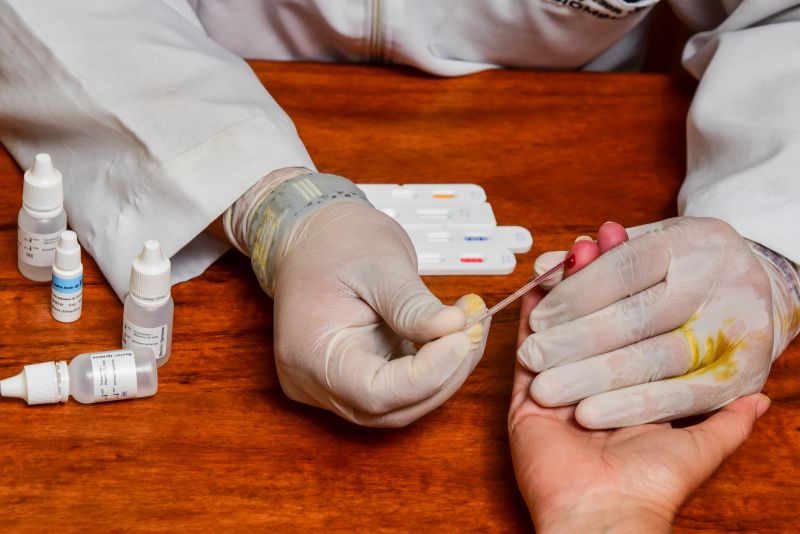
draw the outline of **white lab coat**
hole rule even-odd
[[[30,165],[36,152],[49,151],[64,174],[68,219],[120,297],[127,293],[130,261],[147,238],[158,238],[173,261],[173,283],[198,275],[224,252],[225,247],[201,232],[260,177],[286,166],[314,167],[291,122],[239,57],[285,60],[360,61],[375,59],[410,65],[443,76],[463,75],[501,66],[528,68],[604,70],[634,67],[641,55],[648,14],[657,0],[103,0],[0,0],[0,139],[22,167]],[[718,217],[731,223],[741,234],[800,262],[800,31],[800,2],[784,0],[669,0],[676,12],[696,33],[685,47],[684,66],[701,81],[688,117],[688,173],[679,197],[680,214]]]

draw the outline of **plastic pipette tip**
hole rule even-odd
[[[536,277],[525,284],[519,289],[495,305],[477,318],[469,322],[463,329],[467,329],[495,314],[503,309],[524,295],[557,272],[562,269],[567,269],[575,265],[575,259],[574,255],[570,255],[561,262],[560,262],[544,273]]]

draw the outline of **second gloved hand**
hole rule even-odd
[[[578,422],[589,428],[610,428],[671,419],[714,410],[741,396],[759,391],[766,380],[771,362],[797,333],[797,280],[786,260],[757,245],[749,244],[725,222],[712,219],[679,218],[661,222],[655,229],[606,252],[587,267],[558,284],[533,311],[529,322],[535,333],[524,342],[517,354],[522,365],[539,374],[530,386],[532,397],[543,406],[557,406],[580,402],[575,413]]]
[[[433,410],[453,395],[478,363],[486,343],[489,321],[462,332],[468,318],[486,310],[482,300],[475,295],[463,296],[455,306],[446,306],[430,293],[417,274],[416,254],[404,230],[392,219],[365,202],[352,198],[332,202],[298,218],[291,209],[280,216],[297,218],[290,226],[260,232],[262,237],[280,233],[268,254],[256,252],[253,261],[268,265],[265,289],[273,294],[275,305],[275,348],[277,369],[283,390],[292,399],[330,410],[351,421],[368,426],[403,426]]]

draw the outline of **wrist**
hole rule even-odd
[[[281,184],[295,177],[315,172],[309,169],[301,167],[290,167],[276,170],[264,176],[246,192],[232,205],[225,211],[221,218],[221,224],[224,235],[230,244],[245,255],[249,256],[250,252],[247,239],[249,226],[253,213],[264,199]]]
[[[534,519],[536,531],[543,534],[569,532],[620,534],[646,532],[650,533],[671,532],[674,514],[645,504],[630,504],[608,505],[587,509],[586,504],[580,504],[575,508],[553,517],[545,517],[540,520]]]
[[[795,263],[770,249],[758,243],[746,240],[767,274],[770,281],[773,307],[773,319],[775,327],[772,360],[774,361],[800,332],[800,273]]]
[[[247,248],[251,257],[251,265],[262,288],[269,296],[273,295],[275,272],[278,264],[292,246],[287,243],[297,242],[289,238],[296,227],[313,213],[333,203],[346,202],[362,204],[373,209],[363,192],[350,181],[340,176],[318,173],[307,173],[286,180],[276,187],[270,190],[252,210],[247,223]]]

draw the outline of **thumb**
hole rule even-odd
[[[540,276],[554,267],[565,259],[567,255],[567,251],[551,251],[543,253],[536,258],[533,269],[533,276]],[[541,283],[539,287],[546,291],[550,290],[563,280],[563,271],[558,271]]]
[[[415,263],[394,258],[356,277],[359,296],[367,302],[400,337],[416,342],[426,342],[458,331],[466,325],[466,314],[460,307],[446,306],[434,295],[428,289],[417,273]]]
[[[686,429],[693,437],[695,442],[700,450],[700,456],[706,460],[702,463],[708,472],[706,476],[710,475],[719,465],[726,458],[734,452],[750,435],[757,419],[765,413],[770,404],[770,399],[764,395],[759,393],[737,399],[724,407],[718,412],[702,423]]]

